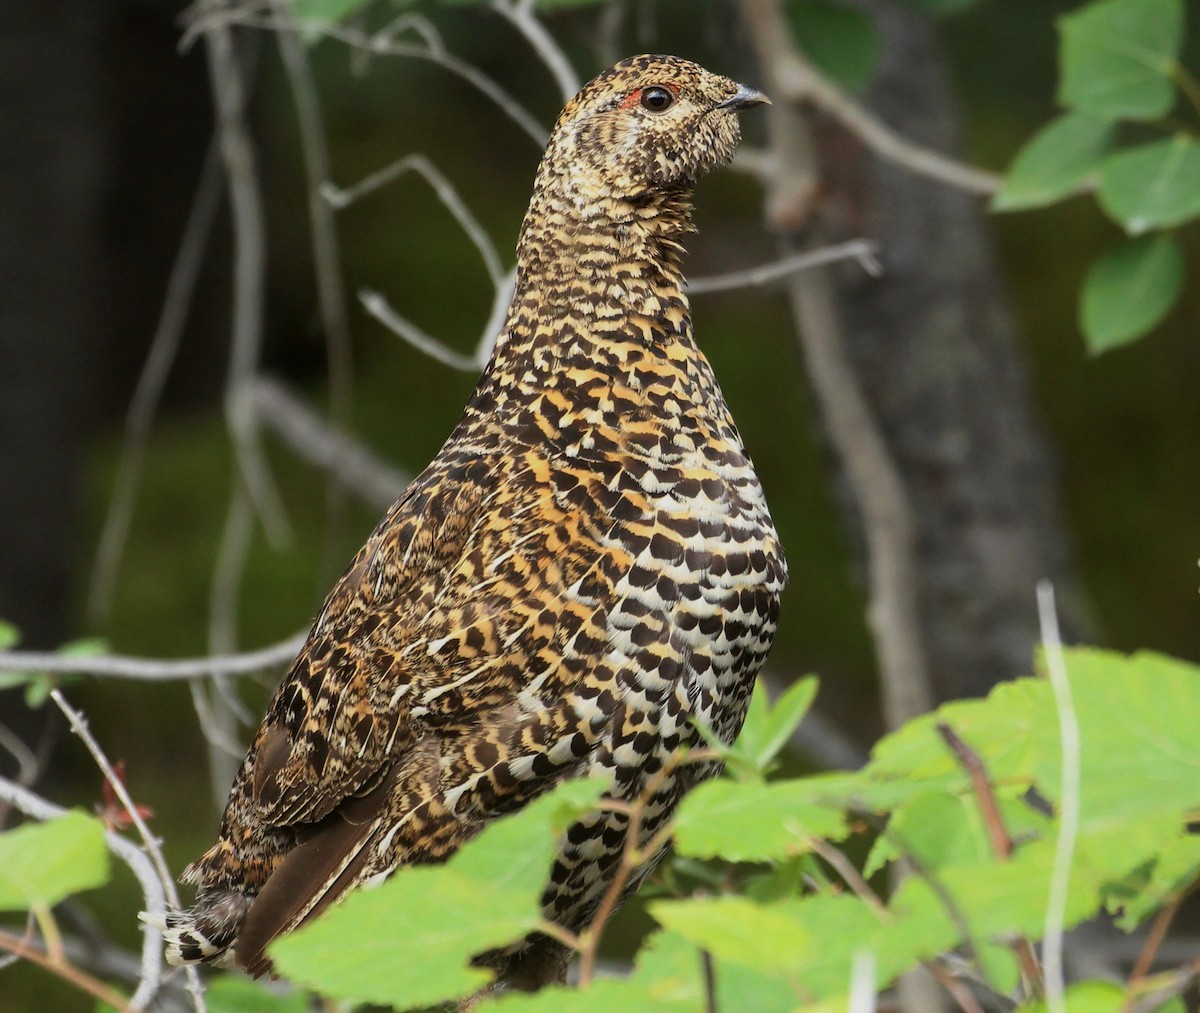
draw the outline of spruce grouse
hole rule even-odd
[[[603,775],[616,798],[634,798],[674,751],[702,744],[697,723],[730,743],[742,724],[753,681],[772,643],[787,566],[760,485],[709,364],[694,342],[681,265],[696,180],[732,158],[739,138],[738,111],[767,101],[760,93],[677,57],[643,55],[620,62],[589,83],[562,111],[542,160],[518,242],[516,291],[492,357],[451,437],[380,523],[322,606],[296,662],[281,683],[232,788],[216,844],[183,873],[199,890],[194,908],[167,916],[168,959],[268,971],[267,944],[311,919],[357,884],[378,880],[399,865],[440,861],[487,824],[569,777]],[[621,852],[626,817],[599,810],[568,829],[543,897],[546,917],[574,931],[589,924]],[[653,795],[641,833],[648,840],[686,790],[718,769],[712,764],[678,766]],[[562,955],[533,957],[543,938],[514,955],[500,973],[520,978],[519,958],[555,965],[543,978],[562,974]]]

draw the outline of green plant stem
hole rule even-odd
[[[128,1000],[103,982],[68,962],[64,958],[56,959],[47,953],[6,932],[0,931],[0,948],[41,967],[56,975],[82,991],[124,1013],[138,1013],[137,1009],[129,1004]]]
[[[1172,77],[1196,112],[1200,115],[1200,83],[1183,64],[1176,61],[1172,67]]]

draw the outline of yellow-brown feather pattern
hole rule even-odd
[[[707,360],[695,345],[680,265],[696,179],[731,158],[738,139],[737,110],[757,97],[731,81],[671,56],[625,60],[589,84],[562,112],[544,156],[518,244],[518,280],[507,320],[463,418],[437,456],[383,519],[325,601],[301,654],[279,687],[232,790],[216,844],[184,873],[199,888],[196,906],[169,919],[170,958],[269,969],[263,948],[360,884],[379,880],[398,865],[441,860],[490,821],[569,777],[602,774],[617,798],[634,798],[677,750],[698,745],[697,721],[731,742],[741,725],[752,683],[771,645],[787,567],[756,476]],[[573,931],[588,924],[624,843],[625,817],[598,810],[568,830],[543,898],[547,916]],[[717,768],[686,766],[664,779],[650,805],[642,833],[651,835],[687,788]],[[652,86],[668,87],[675,101],[657,112],[638,100]],[[491,957],[516,979],[521,951]]]

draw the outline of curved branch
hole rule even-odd
[[[21,651],[0,652],[0,671],[66,673],[144,681],[171,681],[222,675],[244,675],[268,670],[292,661],[307,638],[307,631],[260,650],[235,654],[183,659],[155,659],[115,655],[102,655],[91,657],[72,657],[56,653]]]

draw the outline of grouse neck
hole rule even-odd
[[[513,300],[496,351],[506,357],[554,342],[564,352],[574,336],[616,340],[639,339],[649,347],[676,339],[691,343],[690,309],[684,290],[682,238],[694,230],[691,224],[691,187],[680,187],[632,199],[603,196],[583,202],[550,188],[537,189],[523,223],[517,249],[517,274]]]

